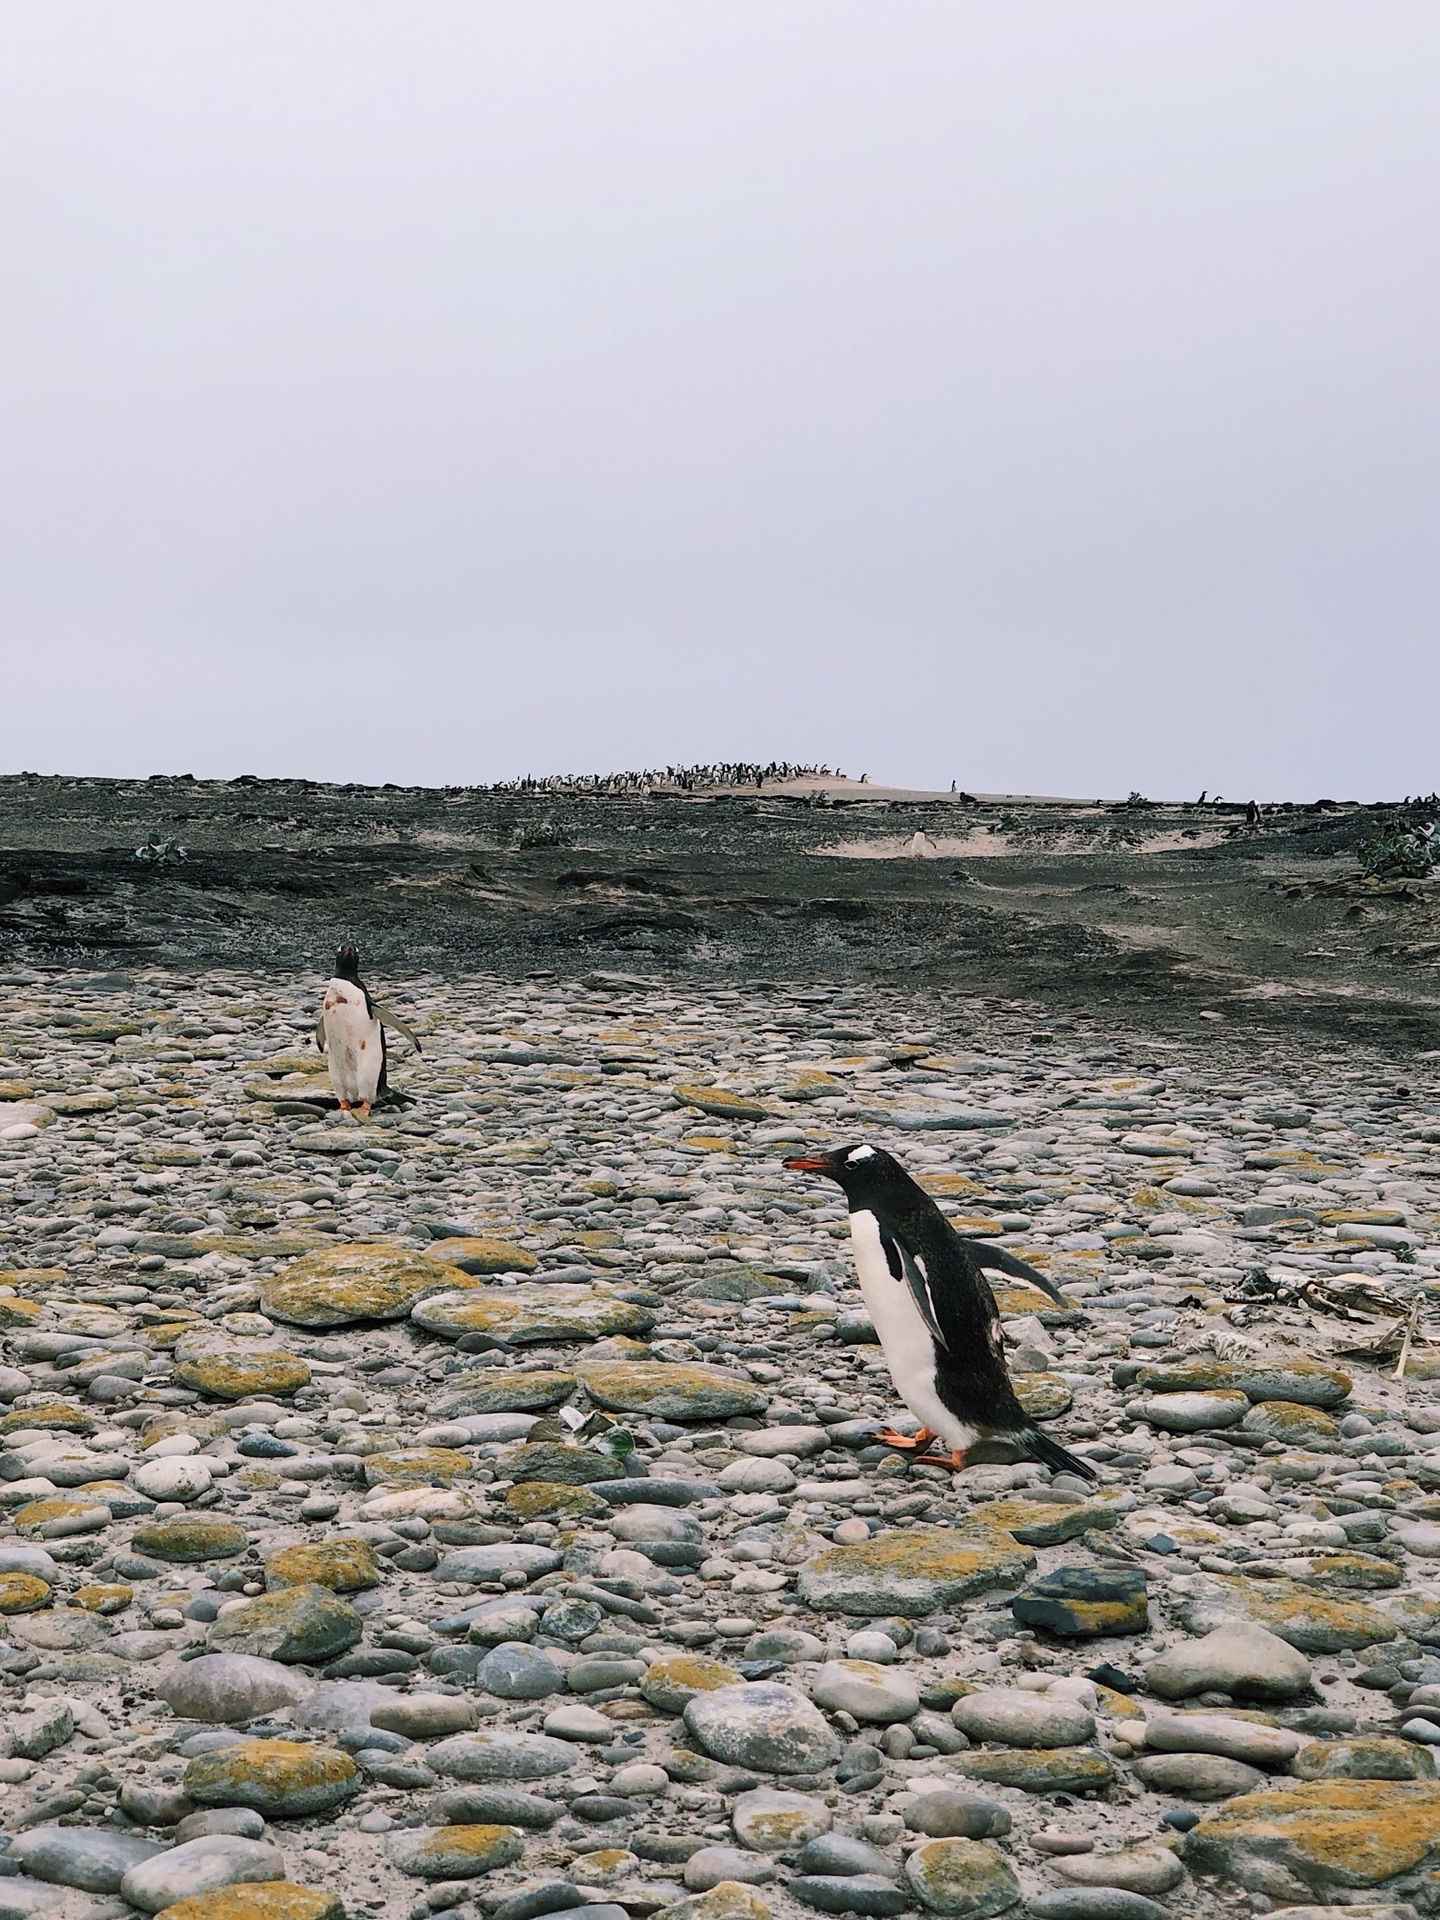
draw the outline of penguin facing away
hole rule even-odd
[[[960,1471],[971,1448],[984,1439],[1009,1440],[1044,1465],[1095,1481],[1096,1471],[1041,1431],[1017,1400],[1006,1367],[1000,1315],[982,1268],[994,1269],[1035,1286],[1061,1305],[1064,1298],[1050,1280],[1002,1249],[957,1234],[939,1208],[890,1153],[862,1143],[827,1153],[785,1159],[788,1170],[819,1173],[839,1183],[847,1198],[857,1277],[896,1389],[922,1427],[913,1438],[886,1430],[876,1437],[886,1444],[913,1449],[929,1463]],[[926,1453],[937,1435],[950,1450],[947,1458]]]
[[[360,977],[358,951],[348,944],[337,951],[332,978],[327,985],[315,1034],[317,1046],[326,1053],[330,1081],[343,1114],[357,1107],[361,1118],[368,1117],[372,1104],[387,1094],[387,1052],[385,1034],[387,1024],[404,1034],[419,1054],[422,1048],[413,1033],[387,1009],[376,1006]]]

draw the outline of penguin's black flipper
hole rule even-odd
[[[323,1013],[317,1020],[314,1032],[314,1036],[317,1047],[322,1053],[327,1051]]]
[[[1070,1305],[1054,1282],[1004,1249],[979,1240],[957,1235],[963,1247],[975,1266],[1000,1271],[1036,1287],[1058,1305],[1065,1307]]]
[[[948,1348],[952,1345],[943,1328],[937,1303],[931,1292],[925,1270],[902,1240],[890,1229],[882,1225],[880,1229],[882,1246],[891,1275],[906,1285],[929,1332],[939,1346]]]
[[[373,1016],[384,1026],[399,1032],[410,1042],[417,1054],[423,1057],[423,1050],[414,1032],[387,1007],[376,1004],[372,1007]]]
[[[1090,1463],[1074,1455],[1033,1425],[1029,1425],[1013,1437],[1038,1461],[1055,1472],[1067,1471],[1093,1483],[1100,1477]]]

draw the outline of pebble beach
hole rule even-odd
[[[462,1920],[797,1920],[805,1913],[1154,1920],[1185,1913],[1434,1913],[1440,1902],[1440,1398],[1440,1103],[1434,1061],[1217,1024],[1178,1040],[1030,1002],[885,986],[724,986],[622,974],[386,978],[382,988],[425,1047],[391,1052],[400,1103],[359,1122],[336,1113],[312,1035],[323,980],[227,964],[207,971],[14,969],[0,988],[0,1919],[316,1920],[454,1912]],[[887,1146],[968,1234],[996,1240],[1060,1284],[1063,1308],[1019,1282],[996,1288],[1016,1392],[1099,1483],[996,1453],[954,1477],[874,1438],[907,1422],[859,1299],[840,1194],[783,1168],[784,1156],[859,1139]]]

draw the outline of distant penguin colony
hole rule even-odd
[[[325,990],[315,1036],[318,1047],[326,1053],[330,1082],[343,1114],[357,1110],[361,1118],[368,1118],[372,1105],[383,1102],[388,1094],[386,1024],[404,1034],[419,1054],[422,1050],[413,1032],[385,1008],[377,1008],[360,977],[358,950],[348,945],[337,950],[333,976]]]
[[[896,1390],[922,1426],[914,1437],[885,1430],[876,1437],[886,1444],[914,1450],[917,1458],[958,1471],[967,1464],[967,1453],[983,1440],[1010,1441],[1043,1465],[1095,1481],[1096,1471],[1039,1430],[1017,1399],[1006,1368],[999,1311],[982,1269],[991,1268],[1033,1285],[1061,1305],[1064,1298],[1048,1279],[1001,1248],[957,1234],[936,1204],[889,1153],[866,1143],[828,1153],[787,1158],[789,1170],[821,1174],[839,1183],[847,1198],[857,1277]],[[926,1451],[937,1437],[950,1449],[948,1457]]]

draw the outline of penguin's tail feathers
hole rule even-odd
[[[1098,1481],[1099,1475],[1089,1462],[1071,1453],[1032,1424],[1023,1429],[1016,1437],[1034,1459],[1056,1472],[1064,1471],[1075,1474],[1092,1483]]]

